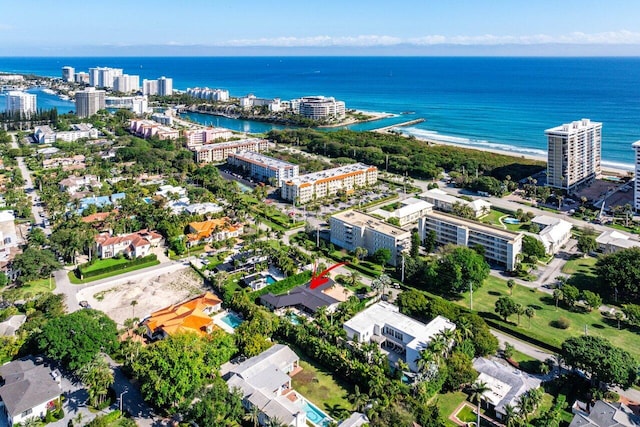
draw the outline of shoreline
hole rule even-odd
[[[522,153],[515,153],[512,151],[496,149],[497,148],[474,147],[464,144],[455,143],[451,142],[439,141],[401,132],[401,135],[407,138],[411,136],[418,140],[435,145],[442,145],[468,149],[472,150],[488,152],[515,158],[522,158],[547,163],[547,157]],[[612,166],[605,161],[601,162],[601,171],[603,176],[606,172],[613,175],[620,176],[627,176],[629,172],[633,172],[633,167],[625,168],[618,166]],[[373,132],[384,133],[391,133],[394,127],[386,128],[372,130]]]

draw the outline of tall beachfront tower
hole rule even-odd
[[[595,179],[601,172],[601,157],[602,123],[592,122],[588,118],[545,130],[548,142],[547,184],[551,187],[562,189],[570,193]]]
[[[95,114],[100,110],[105,108],[105,90],[96,90],[93,86],[81,91],[76,92],[76,112],[77,116],[82,118],[89,117]]]
[[[20,91],[9,91],[6,97],[6,110],[9,112],[13,112],[18,113],[22,115],[29,115],[36,112],[37,108],[36,95]]]
[[[634,209],[638,212],[640,212],[640,141],[637,141],[631,145],[635,151],[635,177],[634,198]]]
[[[158,79],[157,80],[157,85],[158,95],[161,96],[171,96],[173,93],[173,82],[172,78],[167,78],[163,76]]]
[[[68,82],[74,82],[75,78],[75,71],[74,67],[69,66],[66,66],[62,67],[62,77],[63,81]]]

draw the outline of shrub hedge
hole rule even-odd
[[[157,256],[154,254],[150,254],[149,256],[136,258],[126,263],[114,265],[86,272],[87,271],[83,271],[83,267],[79,266],[76,270],[76,276],[80,279],[85,279],[97,276],[111,272],[120,270],[128,268],[134,266],[145,264],[157,260]]]
[[[281,294],[307,282],[311,279],[312,273],[309,271],[306,271],[290,276],[282,280],[276,282],[250,294],[251,299],[254,300],[270,292],[275,295]]]

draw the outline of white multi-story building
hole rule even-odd
[[[88,84],[89,84],[90,80],[90,78],[89,73],[85,72],[77,72],[75,75],[74,79],[75,83]]]
[[[158,123],[151,120],[140,119],[138,120],[131,120],[130,125],[130,131],[136,135],[145,139],[154,137],[160,140],[174,140],[179,138],[179,131],[169,127],[163,126]]]
[[[562,189],[571,192],[595,179],[601,172],[601,157],[602,123],[592,122],[588,119],[577,121],[552,128],[545,131],[548,143],[547,184],[551,187]]]
[[[89,69],[89,82],[90,86],[97,87],[113,88],[115,78],[123,75],[123,70],[121,69],[105,67],[95,67]]]
[[[76,112],[77,116],[82,118],[89,117],[95,114],[100,110],[105,109],[105,90],[96,90],[95,87],[89,87],[82,91],[78,91],[75,96],[76,104]]]
[[[6,111],[11,112],[19,113],[23,115],[29,115],[37,111],[36,95],[20,91],[9,91],[6,96]]]
[[[70,142],[76,141],[83,138],[94,139],[99,136],[99,132],[90,124],[72,124],[72,130],[66,131],[55,132],[48,126],[40,126],[35,128],[34,137],[39,144],[51,144],[61,140],[63,141]]]
[[[158,81],[156,80],[152,80],[144,79],[142,85],[142,91],[143,95],[157,95],[158,93]]]
[[[433,211],[418,221],[418,231],[423,241],[431,230],[435,232],[436,242],[443,245],[448,244],[470,247],[479,245],[485,248],[485,258],[490,262],[503,265],[510,271],[516,267],[517,261],[516,257],[521,251],[523,234],[513,232],[474,221],[465,219],[451,215]]]
[[[378,169],[374,166],[370,166],[360,163],[353,164],[331,169],[299,176],[283,183],[282,188],[281,197],[286,200],[292,201],[296,204],[304,204],[313,200],[336,195],[338,192],[343,191],[349,194],[359,187],[363,187],[377,183]]]
[[[342,101],[336,101],[334,97],[314,96],[310,96],[308,97],[304,97],[298,100],[295,100],[295,105],[297,106],[299,114],[305,117],[315,120],[319,120],[329,118],[344,118],[346,111],[345,103]]]
[[[234,135],[230,129],[216,127],[212,128],[189,130],[184,130],[184,136],[187,141],[187,147],[190,148],[212,142],[218,140],[224,140],[229,139]]]
[[[635,151],[635,172],[634,193],[634,206],[635,210],[640,212],[640,141],[633,143],[632,146]]]
[[[473,211],[476,218],[480,217],[489,213],[491,208],[491,204],[485,200],[479,199],[471,201],[465,200],[449,194],[439,189],[431,189],[419,195],[419,198],[422,199],[431,204],[438,210],[449,212],[453,211],[456,204],[467,206]]]
[[[226,161],[229,155],[229,154],[241,151],[249,151],[260,152],[266,150],[268,147],[268,140],[257,138],[250,138],[252,139],[247,139],[209,144],[204,145],[192,148],[196,154],[196,162],[213,163],[211,162],[218,163]]]
[[[140,79],[138,75],[133,75],[123,74],[123,75],[115,77],[113,86],[114,90],[120,92],[125,93],[136,92],[140,90]]]
[[[375,217],[353,210],[349,210],[335,215],[329,218],[330,232],[330,241],[335,245],[353,252],[358,246],[367,250],[369,254],[373,254],[380,249],[388,249],[391,254],[390,264],[396,266],[400,260],[402,252],[408,250],[410,246],[411,232],[387,223]]]
[[[148,98],[145,96],[129,96],[125,97],[105,97],[105,104],[107,108],[128,109],[135,113],[137,115],[142,115],[151,111],[148,105]]]
[[[427,348],[434,337],[447,330],[454,331],[457,326],[446,317],[438,316],[427,324],[418,321],[399,312],[399,308],[387,302],[378,302],[359,313],[342,325],[349,340],[361,343],[376,342],[387,352],[391,361],[397,358],[392,356],[392,352],[406,361],[411,371],[418,372],[417,362],[421,352]]]
[[[157,80],[158,84],[158,95],[161,96],[171,96],[173,93],[173,82],[172,78],[167,78],[163,76]]]
[[[423,200],[412,197],[399,201],[400,207],[391,212],[384,209],[377,209],[371,213],[381,217],[388,221],[391,218],[397,218],[399,226],[403,227],[417,222],[422,217],[433,210],[433,205]]]
[[[281,101],[279,98],[257,98],[254,94],[249,94],[249,95],[239,98],[239,103],[241,108],[245,109],[249,109],[253,107],[258,107],[267,106],[270,111],[274,112],[278,112],[283,109]]]
[[[282,182],[286,180],[293,179],[299,175],[299,166],[291,163],[270,157],[255,152],[247,151],[242,151],[235,153],[230,153],[227,160],[229,164],[243,169],[252,177],[262,182],[267,183],[271,181],[280,188]]]
[[[229,91],[220,89],[211,89],[207,87],[203,88],[197,87],[195,88],[188,88],[186,92],[189,96],[200,99],[204,99],[216,101],[228,101],[230,97],[229,96]]]
[[[62,69],[62,77],[63,81],[68,82],[74,82],[75,80],[75,71],[74,67],[68,66],[64,66]]]

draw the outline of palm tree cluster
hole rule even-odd
[[[94,359],[82,367],[79,372],[79,376],[82,381],[88,388],[89,398],[90,404],[95,407],[100,407],[106,400],[108,393],[108,389],[114,382],[114,374],[104,356],[98,354]]]

